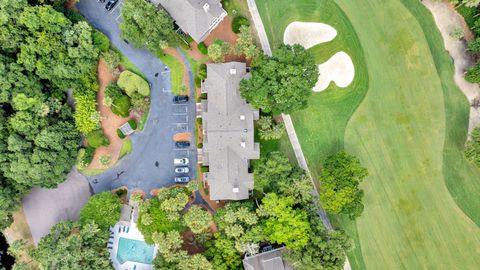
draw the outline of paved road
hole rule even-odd
[[[32,236],[34,243],[37,245],[41,238],[49,232],[51,227],[63,220],[76,220],[79,216],[80,210],[87,202],[91,195],[90,188],[87,181],[84,176],[79,173],[74,167],[67,176],[67,180],[60,184],[55,189],[39,188],[33,188],[29,194],[22,199],[23,208]]]
[[[151,106],[148,119],[143,132],[132,134],[133,149],[132,153],[125,157],[114,167],[101,174],[88,178],[92,188],[95,193],[116,188],[122,186],[126,186],[131,190],[138,188],[148,192],[152,189],[173,184],[174,172],[173,157],[188,157],[194,166],[190,166],[190,177],[194,178],[197,155],[195,142],[192,143],[190,149],[181,150],[174,148],[173,135],[178,132],[194,132],[195,108],[195,103],[193,99],[186,105],[178,105],[172,103],[170,71],[165,69],[165,65],[156,57],[147,50],[133,48],[120,38],[120,30],[118,25],[120,21],[120,11],[123,5],[122,0],[117,5],[112,11],[106,11],[103,4],[93,0],[84,0],[77,3],[77,8],[93,26],[108,36],[113,45],[144,73],[151,85]]]

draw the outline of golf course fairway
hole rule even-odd
[[[356,249],[348,254],[353,269],[480,269],[480,182],[480,171],[465,160],[462,153],[467,131],[469,104],[453,81],[453,66],[430,14],[417,0],[366,0],[362,1],[342,0],[304,0],[300,1],[278,0],[256,0],[272,48],[281,44],[285,27],[292,21],[316,22],[329,24],[339,32],[334,40],[310,48],[319,64],[339,51],[345,51],[350,55],[355,66],[355,80],[345,90],[332,85],[325,91],[313,94],[308,108],[292,115],[296,130],[311,170],[315,176],[321,169],[321,164],[327,156],[343,149],[359,157],[363,165],[369,169],[369,175],[361,185],[365,193],[364,201],[365,209],[361,217],[352,222],[345,217],[331,216],[334,223],[347,231],[355,242]]]

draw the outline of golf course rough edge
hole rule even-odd
[[[288,25],[284,32],[284,36],[283,40],[284,44],[291,45],[298,44],[302,45],[306,49],[308,49],[322,43],[328,42],[333,40],[337,35],[337,30],[328,24],[312,22],[304,22],[294,21]]]

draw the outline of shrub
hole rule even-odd
[[[240,31],[241,26],[245,26],[249,27],[250,25],[250,23],[248,19],[240,15],[239,15],[235,17],[234,18],[232,21],[232,31],[237,34],[241,32]]]
[[[215,62],[223,62],[225,57],[225,55],[229,53],[231,48],[230,47],[229,43],[227,43],[219,39],[216,39],[208,48],[208,56]]]
[[[117,115],[121,117],[128,117],[129,115],[129,111],[131,107],[131,101],[129,97],[125,95],[123,95],[119,97],[114,99],[111,108],[112,112]]]
[[[86,147],[88,148],[80,148],[78,152],[76,165],[79,170],[81,170],[89,166],[92,160],[93,160],[93,156],[95,151],[95,149],[91,147]]]
[[[196,122],[199,126],[201,126],[203,122],[202,118],[198,118],[197,117]]]
[[[150,95],[150,88],[147,82],[142,78],[136,74],[130,71],[126,70],[121,73],[117,82],[118,86],[124,90],[127,95],[131,97],[134,93],[138,93],[145,97]]]
[[[197,146],[197,148],[201,149],[202,147],[203,149],[203,143],[198,143]]]
[[[110,192],[103,192],[95,195],[91,197],[85,206],[81,209],[80,214],[80,223],[84,225],[89,223],[93,221],[98,225],[101,230],[107,231],[109,227],[115,225],[120,218],[120,210],[121,206],[119,197],[117,195]]]
[[[136,93],[132,95],[131,100],[132,106],[135,110],[140,112],[144,112],[148,111],[149,105],[150,105],[150,101],[149,97],[145,97],[137,93]]]
[[[259,127],[259,134],[261,139],[266,140],[275,140],[279,139],[283,136],[285,129],[285,127],[283,123],[275,123],[271,116],[262,116],[257,122],[257,123]]]
[[[198,44],[197,47],[200,52],[205,55],[208,53],[208,49],[206,45],[204,45],[206,44],[202,42]]]
[[[137,124],[135,120],[132,119],[128,121],[129,124],[133,130],[136,130],[137,128]]]
[[[207,68],[206,64],[201,64],[198,71],[198,75],[196,75],[202,79],[202,80],[206,78],[207,76]]]
[[[117,129],[116,131],[119,138],[124,139],[126,137],[122,132],[120,129]]]
[[[207,166],[201,166],[200,170],[202,173],[209,172],[209,167]]]
[[[479,62],[470,67],[467,71],[465,75],[465,80],[472,83],[480,83],[480,62]]]
[[[110,46],[110,42],[108,38],[101,32],[97,30],[94,30],[92,33],[92,38],[94,47],[98,49],[101,52],[107,52]]]
[[[480,128],[474,128],[471,134],[471,138],[466,142],[465,149],[465,155],[467,159],[478,167],[480,167]]]
[[[115,99],[123,95],[123,93],[121,89],[116,83],[111,83],[113,84],[109,84],[105,89],[105,94],[106,98],[107,96],[111,98],[111,99]]]
[[[95,97],[90,97],[90,95],[75,95],[76,103],[76,108],[74,116],[77,129],[84,134],[87,134],[99,128],[100,124],[100,115],[96,108],[96,104]]]
[[[95,149],[101,146],[108,146],[109,144],[109,139],[106,137],[101,129],[100,129],[93,131],[86,135],[87,141],[89,146]]]
[[[107,51],[102,53],[101,55],[110,71],[111,72],[113,72],[119,64],[121,59],[117,52],[113,50],[109,50]]]

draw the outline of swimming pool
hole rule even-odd
[[[120,237],[119,239],[117,253],[117,259],[121,265],[122,264],[128,261],[141,263],[146,264],[152,264],[154,252],[154,247],[147,244],[143,241],[131,239]]]

